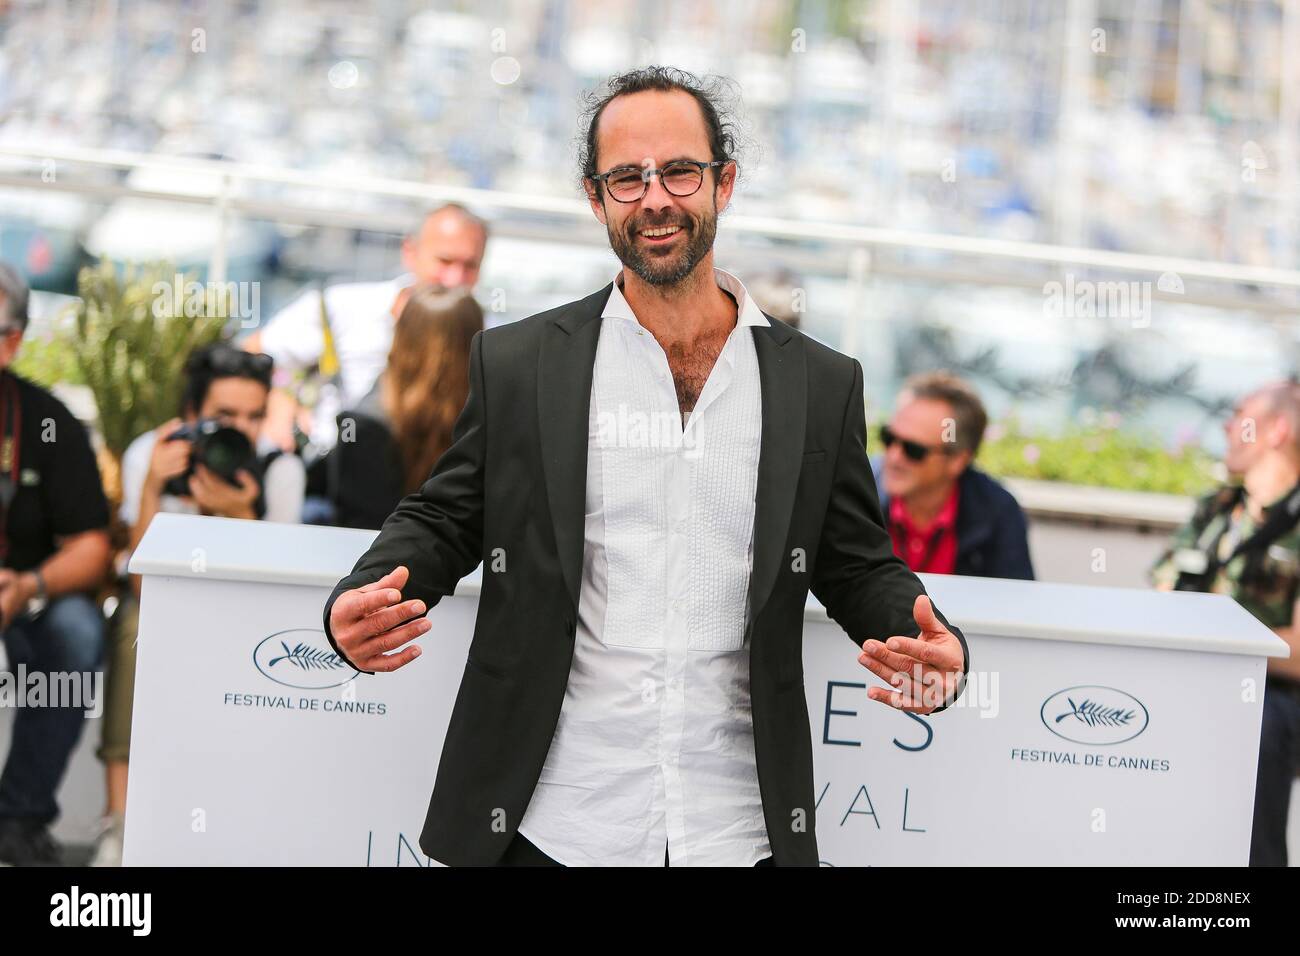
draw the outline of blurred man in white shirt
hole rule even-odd
[[[324,309],[338,365],[337,382],[323,384],[314,409],[300,408],[297,395],[287,389],[294,375],[318,366],[327,353],[320,290],[308,289],[241,343],[247,351],[269,353],[275,361],[276,377],[264,433],[286,452],[295,449],[293,426],[296,420],[321,455],[337,441],[336,414],[355,403],[370,390],[386,362],[392,339],[393,325],[411,287],[428,284],[472,289],[477,280],[487,244],[487,224],[460,205],[448,203],[427,214],[418,229],[403,240],[401,256],[404,273],[390,281],[338,284],[324,289]]]

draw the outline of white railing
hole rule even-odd
[[[0,158],[32,167],[26,174],[0,168],[0,186],[23,187],[83,194],[106,200],[126,196],[210,205],[221,220],[237,214],[253,218],[313,225],[360,225],[376,214],[306,204],[256,199],[240,194],[244,184],[259,184],[433,203],[448,201],[506,212],[539,213],[572,219],[576,225],[592,224],[590,208],[580,200],[352,175],[334,175],[261,165],[134,153],[119,150],[0,145]],[[871,271],[871,250],[932,252],[983,257],[1013,263],[1067,264],[1110,271],[1144,273],[1154,277],[1173,272],[1183,279],[1300,291],[1300,271],[1058,245],[736,214],[726,217],[728,231],[774,239],[805,240],[842,245],[854,251],[850,272],[862,274]],[[119,170],[174,170],[211,177],[215,189],[201,193],[161,189],[136,189],[127,184],[72,180],[60,172],[50,181],[42,180],[41,171],[52,167],[58,172],[61,164]],[[1255,300],[1230,303],[1237,307],[1279,311]],[[978,278],[969,274],[953,272],[965,282]],[[219,248],[213,255],[224,261],[225,251]],[[1292,305],[1283,305],[1280,311],[1296,311]]]
[[[411,217],[346,208],[348,198],[359,195],[405,200],[421,209],[447,200],[505,214],[492,224],[495,234],[537,237],[538,231],[508,220],[509,213],[539,214],[572,221],[575,235],[564,237],[571,241],[606,242],[586,203],[579,200],[370,177],[333,175],[267,166],[97,149],[16,147],[0,145],[0,187],[54,190],[104,200],[131,197],[211,206],[220,224],[209,270],[210,279],[224,278],[229,219],[236,216],[303,225],[401,230],[411,224]],[[863,302],[873,272],[946,281],[1039,287],[1042,282],[1020,273],[946,266],[908,266],[885,262],[876,252],[916,252],[981,257],[1007,264],[1049,264],[1158,276],[1175,272],[1181,279],[1273,290],[1274,296],[1241,295],[1236,298],[1178,295],[1178,301],[1290,317],[1300,317],[1300,271],[1151,255],[831,223],[728,214],[727,231],[770,239],[807,240],[841,246],[848,253],[846,275],[854,302]],[[1172,496],[1154,506],[1150,495],[1112,495],[1123,513],[1101,515],[1094,491],[1023,481],[1016,488],[1032,511],[1051,516],[1084,515],[1111,523],[1170,527],[1188,506],[1188,501]],[[122,182],[65,175],[66,167],[115,171],[153,170],[187,172],[211,181],[211,191],[141,188]],[[254,198],[247,187],[255,185],[338,194],[340,201],[333,205]],[[843,351],[851,351],[851,343],[840,342]],[[792,248],[776,255],[795,255]],[[55,170],[52,180],[41,173]]]

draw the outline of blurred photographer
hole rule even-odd
[[[105,620],[91,594],[104,578],[109,565],[108,509],[95,456],[84,427],[55,396],[7,370],[18,351],[28,320],[26,283],[14,268],[0,262],[0,629],[10,670],[48,678],[97,671],[103,652]],[[57,699],[15,708],[11,746],[0,779],[0,865],[58,864],[59,852],[47,829],[60,813],[55,796],[82,730],[88,703]]]
[[[1233,480],[1199,500],[1192,519],[1175,533],[1169,546],[1150,570],[1156,588],[1227,594],[1286,641],[1292,650],[1289,658],[1268,658],[1249,863],[1253,866],[1287,866],[1286,830],[1291,790],[1300,760],[1300,632],[1297,628],[1300,593],[1300,384],[1284,382],[1267,386],[1243,398],[1226,424],[1225,466]]]
[[[273,361],[267,355],[247,352],[222,342],[196,350],[188,360],[180,416],[136,438],[123,456],[121,518],[130,528],[130,550],[134,550],[158,512],[198,514],[293,523],[300,522],[306,478],[301,458],[283,453],[262,435],[270,392]],[[92,866],[120,865],[127,778],[140,579],[132,574],[130,594],[125,595],[110,649],[103,737],[98,756],[106,764],[107,806]]]
[[[196,350],[187,364],[181,415],[136,438],[123,456],[123,500],[121,516],[131,527],[131,548],[138,544],[154,514],[160,511],[297,523],[300,519],[304,481],[302,461],[295,456],[279,453],[274,444],[261,438],[268,405],[273,362],[268,355],[247,352],[222,342]]]

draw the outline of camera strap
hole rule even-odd
[[[17,383],[9,373],[0,371],[0,566],[4,565],[8,557],[9,543],[7,532],[7,519],[10,506],[18,491],[19,481],[21,437],[21,418],[20,397]]]
[[[258,494],[254,502],[255,513],[258,520],[264,520],[267,508],[266,503],[266,490],[267,474],[272,463],[285,453],[277,447],[258,459],[257,464],[258,473],[257,477],[259,487]]]
[[[1208,564],[1206,571],[1211,581],[1219,570],[1241,555],[1249,554],[1252,560],[1265,551],[1273,543],[1300,523],[1300,482],[1281,499],[1266,509],[1264,520],[1250,537],[1238,543],[1226,558],[1220,559],[1218,553],[1223,536],[1228,532],[1227,524],[1207,551]],[[1231,507],[1241,500],[1241,496],[1236,496]]]

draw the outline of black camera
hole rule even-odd
[[[1213,565],[1207,552],[1197,548],[1179,548],[1173,552],[1172,559],[1174,567],[1178,573],[1173,589],[1177,591],[1188,591],[1205,593],[1211,591],[1217,572],[1217,565]]]
[[[1214,581],[1214,575],[1207,573],[1193,573],[1184,571],[1179,573],[1172,590],[1206,593],[1211,591]]]
[[[191,442],[189,465],[184,473],[168,480],[163,489],[165,493],[178,496],[190,495],[189,483],[196,464],[202,464],[227,483],[235,487],[241,487],[235,473],[242,469],[256,475],[257,456],[252,444],[244,433],[232,427],[222,425],[218,419],[208,418],[183,425],[165,439],[169,441],[181,440]]]

